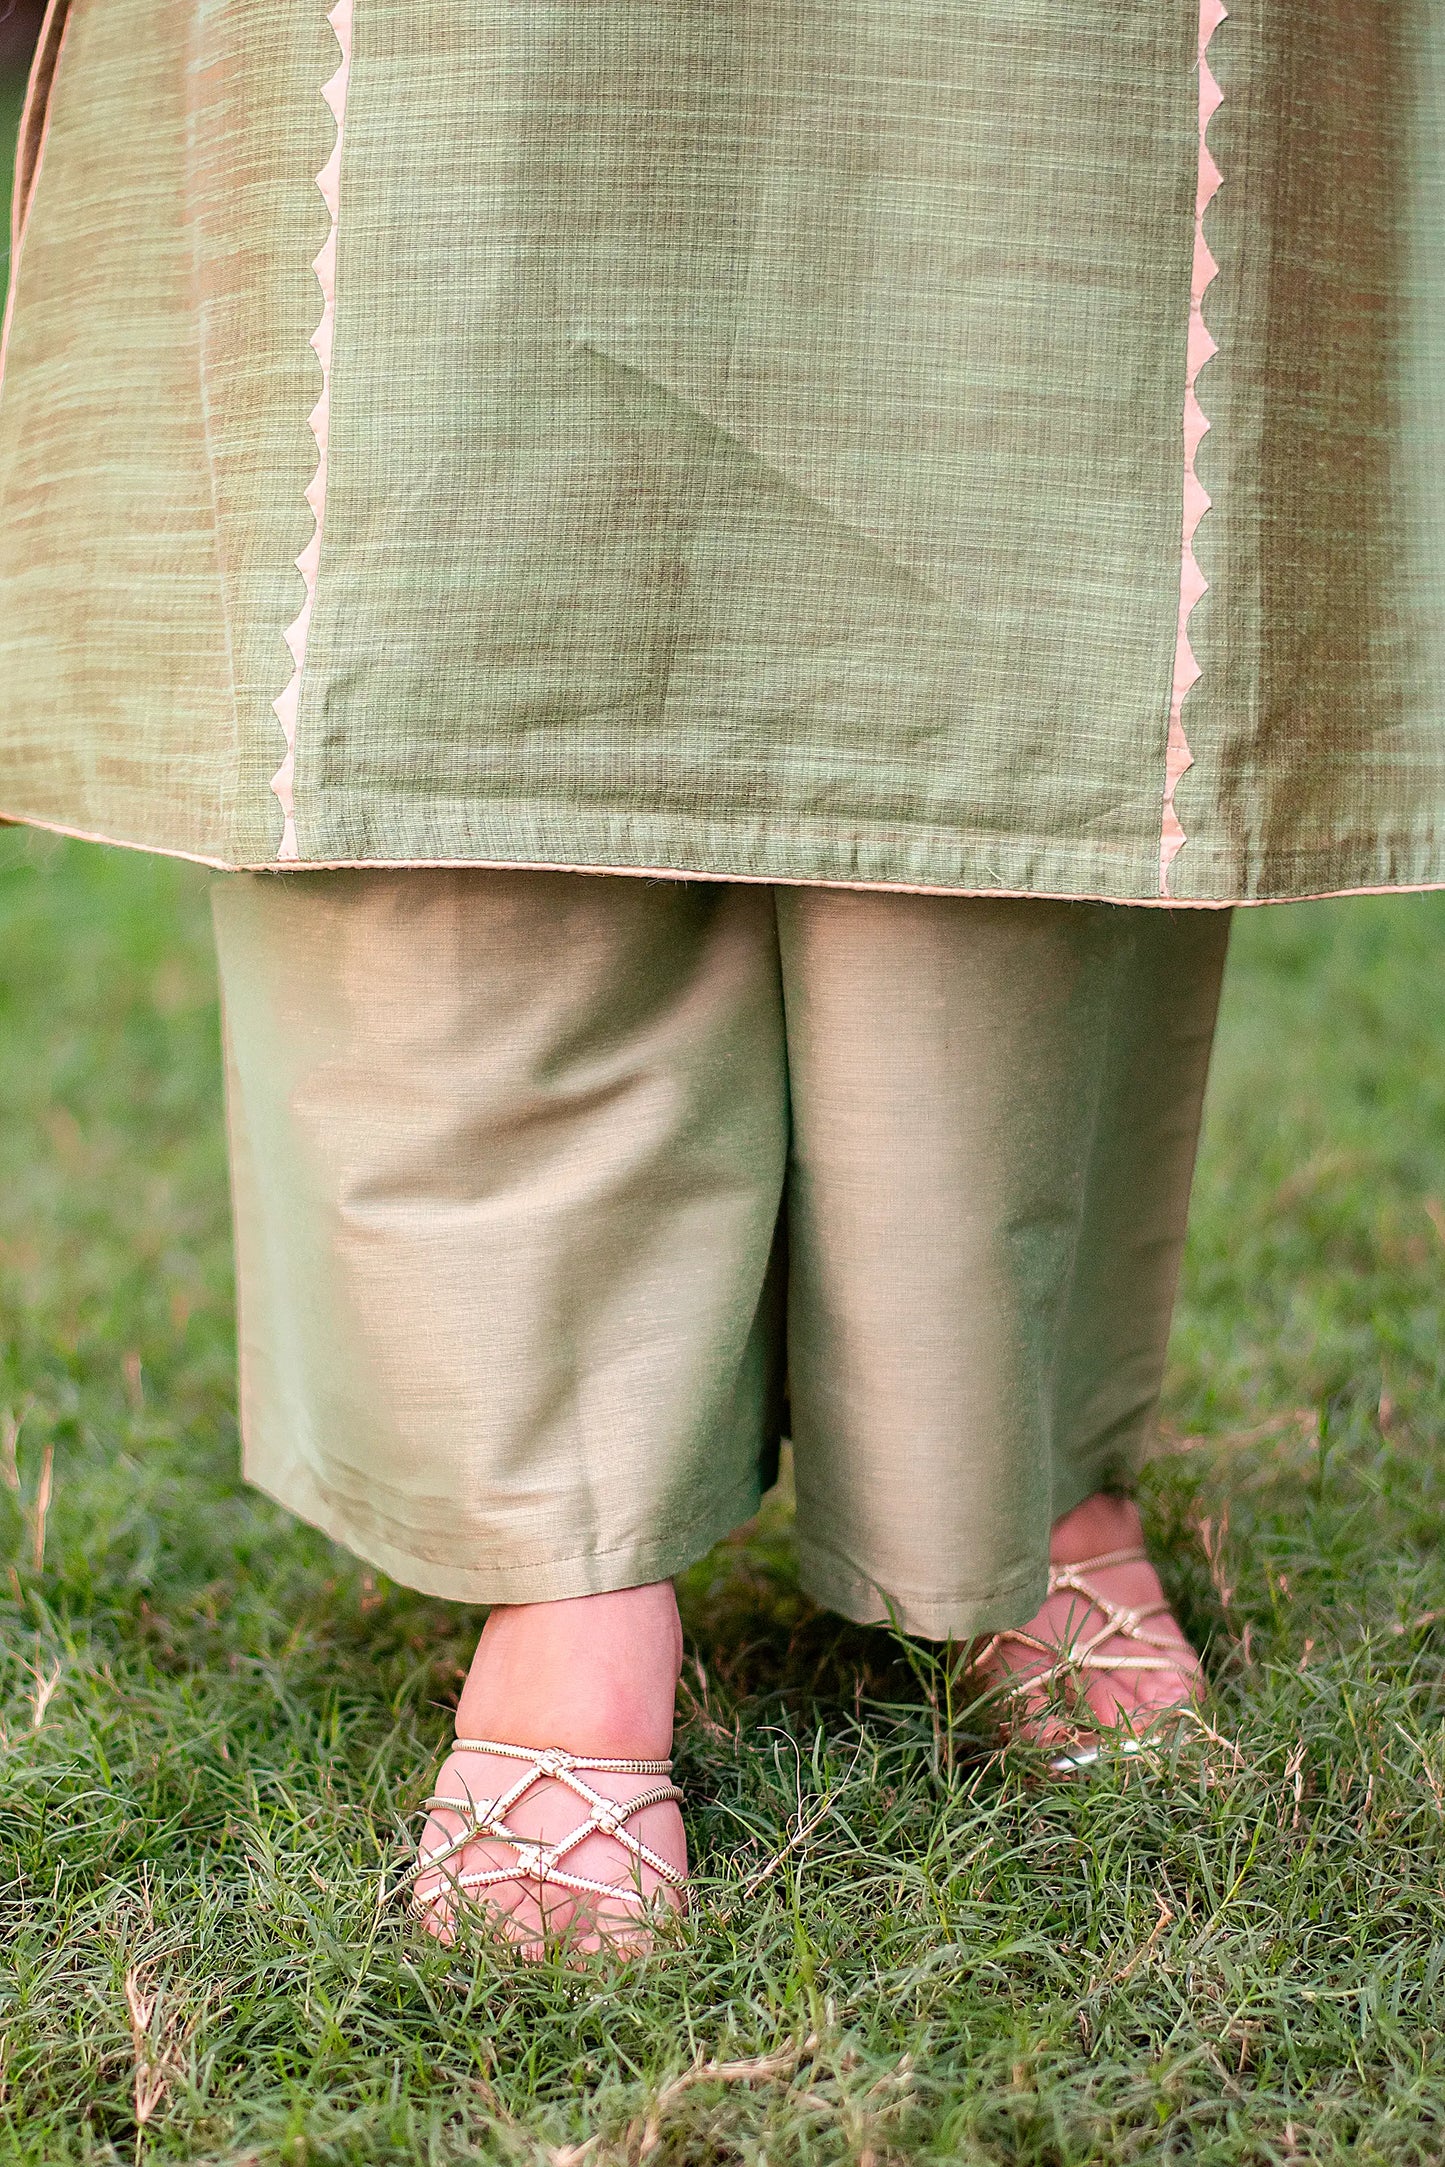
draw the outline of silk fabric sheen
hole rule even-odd
[[[222,878],[213,890],[225,1004],[240,1294],[243,1426],[249,1477],[400,1581],[446,1597],[489,1602],[555,1599],[659,1579],[682,1569],[754,1510],[775,1464],[789,1380],[802,1578],[812,1595],[853,1617],[958,1637],[1024,1621],[1042,1598],[1051,1520],[1134,1464],[1159,1391],[1228,925],[1227,915],[517,873],[420,872]]]

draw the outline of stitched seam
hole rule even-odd
[[[202,223],[193,197],[186,210],[192,238],[191,265],[195,328],[198,405],[212,519],[211,535],[231,706],[232,743],[230,785],[231,812],[239,780],[240,700],[230,582],[223,544],[223,531],[206,342],[202,263]],[[188,190],[194,188],[191,117],[188,113],[187,142]],[[192,49],[201,32],[199,14],[191,26]]]
[[[759,1494],[758,1483],[749,1477],[713,1503],[709,1510],[651,1536],[646,1542],[626,1542],[601,1549],[592,1543],[561,1555],[550,1547],[476,1565],[477,1578],[495,1578],[514,1573],[538,1573],[582,1563],[606,1565],[617,1559],[651,1559],[689,1548],[704,1537],[709,1548],[717,1538],[710,1531],[720,1524],[736,1527],[755,1513]],[[329,1483],[315,1466],[300,1463],[276,1479],[272,1494],[286,1502],[281,1483],[295,1493],[288,1476],[298,1470],[314,1498],[361,1542],[371,1533],[388,1547],[417,1563],[463,1572],[472,1566],[455,1564],[445,1550],[438,1549],[435,1531],[422,1529],[373,1508],[368,1516],[370,1528],[361,1526],[350,1494]],[[248,1455],[246,1479],[252,1479]]]
[[[1296,902],[1356,896],[1431,893],[1445,889],[1445,881],[1416,878],[1371,885],[1325,887],[1283,894],[1175,898],[1158,894],[1125,895],[1066,889],[949,886],[941,883],[838,879],[812,875],[702,870],[679,865],[646,866],[614,862],[592,863],[555,859],[522,860],[494,858],[426,857],[304,860],[280,867],[277,860],[233,860],[59,822],[35,813],[0,810],[0,825],[28,826],[41,832],[200,865],[218,873],[320,873],[350,871],[389,873],[418,870],[563,873],[592,877],[615,877],[830,889],[994,901],[1031,900],[1179,910],[1227,910],[1281,906]],[[1290,857],[1322,855],[1293,852]]]
[[[860,1564],[820,1536],[799,1530],[796,1539],[800,1560],[810,1562],[820,1569],[835,1568],[829,1577],[837,1581],[846,1581],[886,1602],[891,1600],[915,1607],[937,1607],[963,1601],[976,1607],[1020,1593],[1032,1594],[1045,1568],[1041,1567],[978,1590],[964,1590],[955,1585],[942,1588],[898,1585],[888,1588]]]

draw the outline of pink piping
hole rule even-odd
[[[1199,138],[1194,250],[1183,431],[1184,451],[1184,488],[1180,598],[1160,841],[1160,894],[1168,896],[1170,868],[1187,838],[1174,808],[1177,785],[1194,762],[1183,725],[1183,705],[1202,673],[1189,639],[1192,612],[1209,588],[1193,548],[1197,530],[1212,501],[1197,475],[1197,453],[1210,424],[1199,403],[1196,386],[1200,372],[1219,349],[1202,316],[1204,298],[1219,269],[1204,235],[1204,217],[1223,178],[1207,143],[1207,128],[1223,97],[1207,61],[1210,40],[1228,12],[1222,0],[1201,0],[1198,47],[1199,83]]]
[[[313,265],[323,301],[321,318],[310,342],[321,366],[323,388],[309,419],[319,459],[305,498],[316,520],[312,538],[295,562],[305,588],[301,610],[284,635],[295,666],[290,681],[273,705],[286,742],[286,753],[270,784],[283,813],[283,832],[277,855],[279,861],[296,861],[299,856],[295,826],[294,785],[297,719],[319,568],[328,485],[331,373],[335,320],[335,297],[341,163],[351,60],[354,0],[338,0],[327,17],[340,49],[340,64],[321,92],[336,122],[335,145],[316,182],[330,216],[329,232]]]
[[[916,895],[945,899],[1053,901],[1067,903],[1094,902],[1112,907],[1189,909],[1204,911],[1283,908],[1295,903],[1356,897],[1445,892],[1445,881],[1423,881],[1306,891],[1277,896],[1173,899],[1155,894],[1138,896],[1102,895],[1034,889],[964,888],[897,882],[846,882],[794,876],[754,875],[664,867],[571,863],[549,860],[337,858],[305,861],[306,873],[353,870],[392,873],[416,870],[567,873],[583,876],[705,882]],[[225,873],[275,871],[278,860],[234,860],[58,823],[35,814],[0,811],[0,826],[19,825],[54,835],[187,862]]]

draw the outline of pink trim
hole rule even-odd
[[[1311,891],[1282,896],[1174,899],[1156,894],[1132,897],[1030,889],[955,888],[917,883],[829,881],[798,876],[748,875],[681,868],[483,859],[371,859],[302,860],[286,870],[301,872],[365,871],[382,874],[413,870],[565,873],[587,877],[614,877],[798,888],[825,888],[966,900],[1005,900],[1095,903],[1112,907],[1217,910],[1273,908],[1306,902],[1445,891],[1445,881],[1423,881]],[[272,873],[278,870],[277,860],[231,860],[79,828],[30,814],[0,811],[0,826],[22,826],[70,839],[192,863],[220,873]]]
[[[296,561],[305,589],[301,610],[284,635],[295,665],[289,684],[272,704],[286,741],[286,754],[270,784],[284,815],[278,861],[293,862],[298,859],[294,801],[294,779],[297,721],[321,553],[329,473],[329,430],[341,165],[352,50],[354,0],[337,0],[327,17],[340,49],[340,64],[321,92],[337,124],[333,149],[316,182],[330,216],[329,231],[313,266],[322,293],[322,315],[310,342],[321,366],[322,389],[309,419],[319,459],[305,498],[315,518],[314,534]]]
[[[54,95],[60,64],[74,17],[67,0],[50,0],[22,112],[16,158],[15,192],[12,206],[10,263],[3,317],[0,321],[0,390],[3,386],[14,320],[23,248],[30,222],[30,213],[42,173],[54,112]],[[44,79],[45,113],[25,189],[20,189],[20,161],[24,156],[36,98],[41,95]],[[46,69],[46,50],[55,17],[63,10],[67,11],[54,52]]]
[[[1207,128],[1223,97],[1207,61],[1210,39],[1229,13],[1221,0],[1201,0],[1198,43],[1199,101],[1199,138],[1194,249],[1183,430],[1184,480],[1180,598],[1175,662],[1167,747],[1160,848],[1160,894],[1167,897],[1170,868],[1187,838],[1174,808],[1177,785],[1194,762],[1183,725],[1183,705],[1202,673],[1189,639],[1192,612],[1209,588],[1193,548],[1196,532],[1212,501],[1197,475],[1197,453],[1211,425],[1197,398],[1198,375],[1219,349],[1203,318],[1203,300],[1219,269],[1204,235],[1204,217],[1223,179],[1207,143]]]
[[[275,870],[273,861],[252,865],[240,865],[225,859],[172,847],[140,842],[45,819],[35,814],[0,812],[0,826],[18,826],[66,839],[153,855],[196,865],[218,872]]]

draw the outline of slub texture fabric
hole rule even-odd
[[[1180,599],[1186,382],[1200,154],[1197,0],[551,0],[54,0],[21,153],[16,291],[0,405],[0,814],[226,864],[503,863],[1158,901]],[[1207,51],[1222,99],[1207,136],[1223,180],[1208,210],[1210,363],[1200,373],[1203,598],[1195,609],[1172,897],[1214,903],[1445,880],[1445,252],[1445,16],[1433,0],[1233,0]]]
[[[423,871],[227,877],[213,888],[224,1000],[241,1314],[243,1432],[250,1479],[401,1581],[449,1598],[513,1602],[579,1595],[672,1575],[749,1515],[771,1477],[790,1393],[802,1576],[814,1596],[855,1618],[959,1637],[1024,1621],[1042,1599],[1052,1519],[1134,1465],[1159,1393],[1229,915],[534,874]]]

